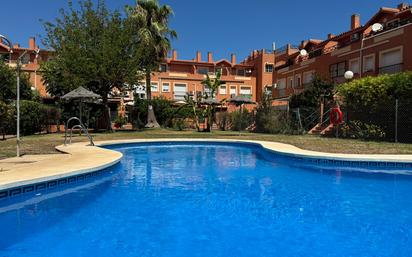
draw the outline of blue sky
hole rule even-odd
[[[328,33],[339,33],[348,30],[350,23],[350,14],[357,13],[361,15],[362,24],[366,22],[381,6],[396,7],[402,0],[347,0],[343,1],[333,0],[317,0],[309,1],[297,0],[293,1],[283,0],[165,0],[160,0],[161,3],[170,5],[174,9],[175,15],[171,22],[171,27],[177,31],[179,36],[173,43],[173,48],[177,49],[179,59],[193,59],[197,50],[202,51],[202,56],[205,60],[208,50],[214,53],[214,59],[229,58],[231,53],[235,53],[240,61],[254,49],[270,48],[273,41],[279,47],[289,42],[297,44],[302,40],[310,38],[324,39]],[[18,42],[23,46],[28,46],[28,37],[33,36],[38,38],[44,35],[43,25],[39,20],[53,21],[58,15],[59,8],[67,6],[67,0],[14,0],[12,1],[2,1],[2,11],[0,15],[0,33],[8,36],[14,42]],[[122,8],[127,4],[133,4],[135,0],[106,0],[107,5],[111,8]]]

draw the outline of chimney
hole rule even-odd
[[[236,55],[232,53],[231,56],[231,63],[232,65],[236,65]]]
[[[405,10],[409,8],[409,4],[405,3],[400,3],[398,6],[398,8],[400,11]]]
[[[13,48],[20,48],[20,44],[16,43],[13,45]]]
[[[361,26],[360,21],[360,15],[358,14],[353,14],[351,17],[351,28],[349,29],[353,30],[360,27]]]
[[[201,62],[202,60],[201,56],[201,52],[199,51],[197,51],[196,58],[196,62]]]
[[[36,49],[36,44],[35,39],[34,37],[30,37],[29,40],[29,49],[34,50]]]
[[[208,63],[212,63],[213,61],[213,56],[211,52],[208,52]]]
[[[172,60],[177,60],[177,52],[178,51],[174,50],[172,52]]]
[[[331,38],[335,37],[335,35],[331,33],[329,33],[327,37],[329,39],[333,39]]]

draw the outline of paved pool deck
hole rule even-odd
[[[262,141],[219,139],[188,139],[165,138],[161,139],[147,139],[125,140],[103,141],[96,142],[96,146],[87,146],[87,143],[77,143],[66,146],[62,145],[55,148],[62,154],[40,155],[30,155],[0,160],[0,190],[22,186],[90,172],[105,168],[115,164],[122,158],[122,154],[116,151],[99,147],[106,145],[130,143],[164,142],[240,142],[257,143],[270,150],[280,153],[300,157],[352,161],[387,162],[393,162],[412,163],[412,155],[380,155],[358,154],[344,154],[326,153],[304,150],[291,145],[281,143]]]

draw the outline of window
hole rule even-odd
[[[364,57],[363,64],[363,72],[373,72],[375,69],[375,56],[373,53],[372,55],[366,56]]]
[[[303,85],[307,85],[311,83],[313,79],[313,72],[306,72],[304,73],[303,74]]]
[[[135,94],[138,98],[143,99],[147,98],[146,97],[146,85],[144,82],[139,85],[135,87]]]
[[[301,87],[302,86],[301,75],[299,74],[300,75],[295,75],[295,79],[296,87]]]
[[[200,74],[201,74],[205,75],[209,73],[209,69],[206,67],[200,67],[197,69],[197,73]]]
[[[289,88],[293,88],[294,86],[294,82],[293,77],[289,77],[288,80],[288,84]]]
[[[151,82],[151,91],[154,92],[158,92],[159,91],[158,87],[158,83],[156,82]]]
[[[216,68],[215,71],[217,73],[221,72],[219,73],[222,74],[223,74],[223,68],[219,67],[220,68]]]
[[[270,73],[274,72],[273,71],[273,64],[265,64],[265,72]]]
[[[278,96],[281,97],[285,96],[286,94],[286,79],[282,79],[278,80],[277,86]]]
[[[285,89],[286,87],[286,80],[284,79],[280,79],[279,81],[278,79],[277,88],[280,89]]]
[[[30,55],[29,54],[25,54],[25,56],[24,54],[21,60],[22,64],[29,64],[30,62]]]
[[[177,100],[184,100],[185,97],[187,93],[187,85],[182,83],[175,83],[174,86],[174,99]]]
[[[344,75],[346,67],[346,62],[339,62],[341,63],[332,64],[330,67],[330,76],[331,78],[342,77]]]
[[[353,59],[349,61],[349,70],[353,72],[355,74],[359,74],[360,70],[360,67],[359,58],[355,58],[357,59]]]
[[[237,71],[237,75],[240,76],[245,76],[245,70],[243,69],[238,69]]]
[[[167,64],[163,63],[161,65],[160,63],[159,71],[162,72],[166,72],[167,70]]]
[[[219,89],[219,94],[222,95],[226,95],[226,85],[221,85]]]
[[[402,63],[403,61],[403,49],[402,47],[399,47],[395,48],[380,52],[379,61],[379,72],[382,73],[394,73],[401,72],[403,71],[403,67]]]
[[[162,92],[169,92],[170,90],[170,83],[166,82],[167,83],[162,83]]]
[[[232,96],[236,96],[237,94],[237,86],[235,85],[231,86],[230,87],[230,95]]]
[[[397,65],[402,63],[402,49],[400,48],[395,48],[397,49],[393,49],[386,51],[380,53],[380,67],[385,67],[390,66]]]
[[[252,94],[251,87],[247,86],[241,86],[240,89],[240,94],[243,95],[250,95]]]

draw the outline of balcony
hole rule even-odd
[[[380,34],[380,33],[401,27],[406,25],[412,23],[412,19],[408,18],[409,19],[405,19],[398,21],[390,23],[387,25],[381,30],[377,32],[371,32],[365,37],[367,37]]]
[[[403,71],[403,63],[399,63],[399,64],[390,65],[388,66],[384,66],[379,68],[379,74],[389,74],[398,73]]]

